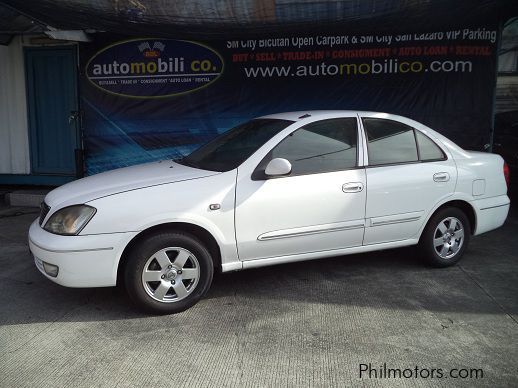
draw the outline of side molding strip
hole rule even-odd
[[[260,241],[265,241],[277,239],[296,237],[317,234],[333,232],[347,230],[351,230],[355,229],[364,228],[366,222],[362,221],[358,221],[353,223],[348,223],[344,225],[330,224],[326,225],[322,225],[310,227],[306,227],[268,232],[260,235],[257,239]]]
[[[486,210],[500,207],[509,206],[510,204],[510,202],[507,203],[499,205],[491,206],[482,208],[479,210]]]
[[[370,218],[370,225],[371,227],[388,225],[400,223],[411,222],[419,220],[422,216],[424,212],[423,211],[414,212],[401,214],[377,217]]]
[[[41,249],[48,252],[59,253],[66,253],[83,252],[98,251],[111,250],[115,249],[113,247],[97,248],[84,249],[72,250],[55,250],[46,248],[39,245],[34,242],[35,241],[30,240],[31,243],[40,249]]]

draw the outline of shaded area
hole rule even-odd
[[[484,15],[485,20],[516,14],[517,4],[511,0],[491,1],[458,1],[454,2],[443,0],[430,1],[416,0],[401,1],[397,0],[334,0],[322,1],[270,0],[266,1],[248,0],[225,2],[214,0],[179,1],[95,0],[2,0],[5,9],[1,13],[8,14],[13,9],[32,18],[41,26],[50,25],[56,28],[75,30],[93,30],[139,34],[153,32],[153,34],[172,35],[180,33],[188,37],[220,37],[233,32],[265,33],[275,28],[277,32],[316,26],[327,29],[335,29],[347,22],[349,26],[360,27],[365,20],[376,20],[379,30],[395,24],[396,20],[420,21],[425,29],[430,21],[438,18],[430,16],[441,15],[439,20],[433,20],[436,26],[438,22],[445,26],[454,22],[460,17],[466,20],[473,19],[474,15]]]

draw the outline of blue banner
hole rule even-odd
[[[180,157],[238,123],[261,115],[292,110],[343,109],[380,111],[399,114],[418,120],[444,134],[465,148],[480,149],[489,141],[492,125],[492,110],[495,84],[497,36],[497,26],[483,24],[428,31],[410,30],[400,33],[377,33],[374,25],[372,33],[311,33],[307,31],[285,36],[230,37],[226,40],[196,42],[163,38],[144,37],[136,39],[100,34],[95,42],[83,45],[80,51],[82,67],[81,87],[87,175],[115,168],[159,159]]]

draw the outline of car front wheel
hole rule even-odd
[[[213,273],[213,263],[210,253],[200,241],[193,236],[177,232],[163,232],[151,236],[140,242],[130,253],[124,269],[125,285],[128,295],[139,307],[149,312],[161,314],[177,313],[185,310],[197,303],[208,290],[212,281]]]
[[[438,267],[446,267],[456,264],[461,258],[469,242],[470,236],[470,223],[464,212],[457,208],[444,208],[439,211],[431,218],[424,231],[419,244],[423,256],[429,264]]]

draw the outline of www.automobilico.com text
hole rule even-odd
[[[382,74],[400,75],[422,73],[473,73],[478,61],[490,58],[495,55],[497,32],[483,28],[432,32],[388,35],[318,35],[239,40],[230,40],[226,42],[226,47],[230,54],[233,64],[241,67],[243,75],[249,79],[257,78],[290,77],[357,77]]]

